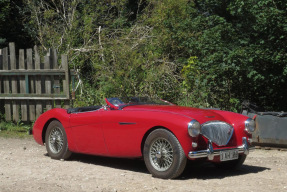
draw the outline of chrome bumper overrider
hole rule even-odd
[[[221,149],[213,149],[212,144],[212,143],[209,139],[208,144],[208,149],[204,150],[196,151],[190,151],[188,155],[189,158],[201,158],[208,157],[209,160],[213,160],[215,156],[219,156],[221,151],[225,151],[237,149],[239,154],[244,153],[242,154],[248,155],[250,150],[252,150],[255,148],[253,147],[248,146],[248,143],[246,137],[243,137],[242,140],[242,145],[235,148]]]

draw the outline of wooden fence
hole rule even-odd
[[[36,46],[32,49],[19,49],[19,55],[16,55],[15,44],[10,42],[8,47],[0,49],[0,100],[4,106],[5,110],[4,111],[6,121],[33,121],[37,119],[41,113],[55,107],[60,107],[69,108],[70,99],[70,94],[69,87],[70,83],[69,78],[68,60],[67,55],[61,55],[61,64],[58,66],[58,57],[55,49],[50,49],[42,62]]]

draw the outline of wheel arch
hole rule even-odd
[[[155,126],[151,128],[144,134],[144,135],[141,142],[141,153],[143,157],[143,151],[145,142],[149,134],[154,131],[158,129],[164,129],[170,132],[178,139],[176,135],[169,129],[164,126]]]
[[[172,179],[177,177],[181,175],[184,170],[186,166],[187,158],[179,140],[175,134],[169,129],[165,127],[161,126],[156,126],[151,129],[145,134],[145,138],[142,142],[143,152],[142,151],[144,161],[148,170],[154,177],[165,179]],[[161,154],[163,152],[159,152],[160,157],[156,156],[155,160],[151,157],[151,149],[157,148],[155,143],[162,139],[160,137],[166,138],[170,149],[172,147],[172,152],[167,156],[169,156],[167,161],[166,157],[162,157]],[[167,166],[162,169],[162,166],[157,164],[163,160]],[[153,155],[158,154],[158,152],[153,151]],[[161,160],[156,160],[156,159],[160,158]],[[156,151],[160,149],[155,149]],[[151,137],[148,135],[151,134]],[[144,144],[147,142],[147,145]],[[155,132],[153,135],[153,131]]]
[[[60,122],[62,124],[57,118],[52,118],[48,120],[45,124],[43,128],[42,135],[42,140],[44,144],[45,142],[45,137],[47,129],[50,123],[55,120]]]

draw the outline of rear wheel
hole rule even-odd
[[[170,132],[164,129],[157,129],[149,134],[145,142],[143,153],[144,153],[144,160],[147,168],[151,174],[155,177],[166,179],[170,179],[175,178],[181,175],[185,168],[187,159],[181,146],[179,142],[175,136]]]
[[[71,156],[71,152],[69,151],[68,146],[67,138],[65,130],[60,122],[56,120],[53,120],[49,125],[46,132],[45,138],[46,148],[48,153],[51,158],[56,159],[67,159]]]
[[[228,170],[236,170],[240,168],[244,162],[246,158],[246,155],[239,155],[239,158],[235,160],[227,161],[218,163],[214,163],[214,165],[218,168]]]

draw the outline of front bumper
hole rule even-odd
[[[238,150],[239,155],[240,154],[243,154],[248,155],[250,150],[252,150],[255,148],[250,146],[249,147],[246,137],[243,137],[242,140],[242,145],[234,148],[220,149],[213,149],[212,144],[212,143],[209,139],[208,143],[208,147],[206,150],[194,151],[190,151],[188,155],[188,157],[192,159],[197,158],[203,158],[207,157],[209,161],[210,160],[213,160],[215,156],[219,156],[221,151],[234,150],[234,149]]]

